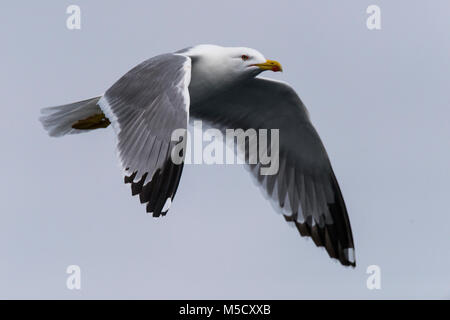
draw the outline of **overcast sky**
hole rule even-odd
[[[167,1],[2,1],[0,5],[1,39],[0,81],[2,109],[0,133],[2,179],[0,186],[0,298],[119,298],[188,299],[243,298],[247,299],[348,298],[450,298],[450,214],[449,210],[450,178],[450,91],[450,5],[449,1],[371,1],[359,0],[337,1]],[[347,203],[356,247],[357,269],[345,268],[329,259],[326,253],[287,225],[264,198],[245,170],[238,166],[189,165],[185,167],[176,199],[167,217],[155,219],[145,214],[145,209],[123,183],[115,151],[115,138],[111,129],[57,139],[48,137],[38,122],[40,108],[82,100],[101,94],[129,69],[149,57],[201,43],[252,47],[283,64],[284,73],[265,75],[289,82],[301,96],[327,149]],[[381,7],[381,30],[368,31],[366,8],[373,3]],[[81,30],[68,30],[66,9],[71,3],[81,6]],[[81,290],[68,290],[66,268],[70,265],[81,266]],[[366,268],[377,264],[381,269],[381,290],[368,290]]]

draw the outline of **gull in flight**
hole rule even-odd
[[[311,237],[316,245],[325,248],[330,257],[337,259],[342,265],[355,267],[354,243],[347,210],[337,181],[324,146],[311,122],[306,108],[292,87],[283,82],[257,77],[263,71],[283,71],[279,62],[267,59],[259,52],[253,49],[241,47],[224,47],[213,45],[200,45],[171,53],[159,55],[142,62],[124,75],[101,96],[66,105],[42,109],[41,122],[51,137],[90,131],[112,125],[117,137],[118,154],[125,178],[125,183],[131,184],[132,194],[139,195],[141,203],[146,204],[147,211],[156,217],[165,216],[175,196],[184,164],[172,162],[171,153],[175,145],[171,138],[174,130],[187,128],[189,119],[199,119],[220,130],[228,128],[255,129],[279,129],[279,170],[274,175],[261,175],[259,163],[248,165],[251,173],[266,195],[288,222],[296,227],[302,236]]]

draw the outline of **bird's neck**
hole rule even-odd
[[[228,89],[232,86],[239,84],[239,82],[247,80],[247,78],[236,75],[226,70],[222,70],[216,66],[210,66],[192,63],[191,80],[189,88],[191,104],[202,102],[207,99]]]

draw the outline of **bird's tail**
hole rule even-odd
[[[106,128],[111,123],[105,116],[100,108],[97,104],[101,97],[96,97],[90,99],[69,104],[54,107],[44,108],[41,111],[41,115],[40,120],[44,128],[50,136],[57,137],[69,134],[81,133],[100,128]]]

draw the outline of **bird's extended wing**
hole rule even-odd
[[[191,106],[191,116],[208,122],[212,125],[224,129],[279,129],[279,171],[274,175],[260,175],[261,162],[251,166],[251,171],[265,191],[267,196],[280,207],[286,220],[296,225],[301,235],[311,237],[317,246],[324,246],[331,257],[337,259],[344,265],[355,266],[354,247],[351,228],[345,204],[325,149],[316,131],[310,121],[307,110],[298,96],[290,86],[281,82],[256,77],[205,102]]]
[[[105,94],[98,103],[104,113],[112,123],[118,137],[118,152],[121,163],[126,175],[125,182],[131,183],[133,196],[139,194],[141,203],[147,203],[147,211],[156,216],[164,215],[170,206],[179,183],[183,165],[173,163],[170,156],[175,143],[171,141],[172,132],[177,129],[186,129],[189,110],[189,97],[188,86],[190,82],[191,60],[187,57],[177,54],[164,54],[150,59],[140,64],[131,70],[115,83]]]

